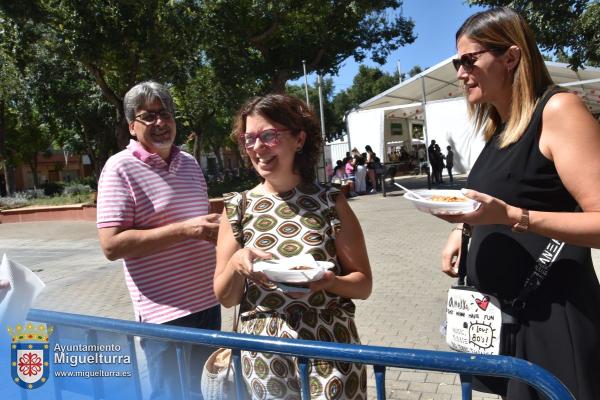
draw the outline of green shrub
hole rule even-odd
[[[10,209],[24,207],[30,205],[31,201],[28,199],[24,197],[0,197],[0,209]]]
[[[13,197],[28,200],[32,199],[41,198],[45,196],[44,191],[43,189],[30,189],[19,192],[14,193]]]
[[[64,188],[61,195],[68,196],[84,194],[88,194],[92,192],[92,188],[90,186],[80,183],[68,183]]]
[[[87,177],[81,178],[78,182],[85,185],[89,186],[93,191],[97,191],[97,182],[94,176],[89,176]]]
[[[224,182],[216,182],[211,183],[207,182],[208,190],[208,194],[210,198],[221,197],[223,193],[236,192],[240,192],[251,188],[257,185],[259,181],[255,174],[247,177],[234,178],[231,180]]]
[[[42,185],[42,187],[46,196],[54,196],[63,192],[65,186],[63,182],[47,182]]]

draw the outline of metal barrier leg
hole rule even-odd
[[[308,375],[308,359],[303,357],[299,357],[298,360],[299,372],[301,383],[301,396],[302,400],[310,400],[310,385]]]
[[[246,390],[243,380],[241,358],[241,350],[232,350],[232,354],[234,370],[235,378],[236,392],[236,396],[237,400],[245,400],[246,398],[244,394]]]
[[[186,364],[185,360],[186,358],[184,345],[179,342],[176,346],[176,352],[180,381],[180,385],[182,397],[185,400],[189,400],[189,385],[187,373],[188,369],[186,368]]]
[[[461,381],[462,399],[463,400],[471,400],[472,398],[472,375],[468,374],[460,374]]]
[[[94,379],[93,381],[94,399],[101,399],[105,398],[104,381],[103,377],[98,379]],[[87,344],[94,346],[98,344],[97,330],[87,330]],[[92,369],[98,373],[101,369],[99,364],[93,364]],[[93,351],[89,351],[89,355],[93,355]]]
[[[28,396],[27,391],[29,389],[21,388],[20,390],[21,400],[28,400]]]
[[[386,367],[379,365],[373,365],[375,376],[376,386],[377,400],[385,400],[386,396],[385,389],[385,379]]]
[[[129,347],[131,357],[132,373],[132,377],[134,380],[136,399],[142,399],[141,385],[139,372],[138,365],[136,349],[134,336],[130,335],[127,335],[127,340]]]
[[[63,399],[62,394],[62,380],[58,379],[53,379],[54,393],[54,394],[56,400],[61,400]],[[54,334],[52,336],[52,340],[56,343],[60,343],[60,331],[61,333],[60,325],[56,326],[53,326],[54,330]]]

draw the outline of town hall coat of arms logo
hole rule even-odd
[[[8,332],[11,337],[11,375],[14,382],[18,385],[26,389],[34,389],[39,387],[47,381],[49,376],[49,366],[50,360],[48,338],[53,331],[53,327],[47,327],[43,324],[36,325],[29,322],[26,326],[18,325],[15,328],[9,327]]]

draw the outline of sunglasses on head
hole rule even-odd
[[[164,121],[169,121],[173,119],[173,114],[166,110],[162,110],[157,112],[145,112],[140,114],[135,117],[135,121],[136,120],[146,125],[151,125],[156,123],[159,118]]]
[[[491,51],[491,49],[486,49],[484,50],[468,53],[463,54],[460,58],[452,59],[452,62],[457,72],[461,66],[462,66],[465,71],[469,72],[473,69],[474,63],[478,60],[474,56],[485,53]]]
[[[270,128],[259,132],[246,132],[243,136],[243,141],[245,148],[249,149],[253,148],[258,138],[264,144],[269,147],[273,147],[279,143],[280,132],[289,131],[289,129],[284,129]]]

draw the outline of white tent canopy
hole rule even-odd
[[[453,56],[424,71],[368,100],[359,105],[358,109],[377,109],[383,107],[387,107],[419,103],[452,98],[463,96],[452,61]],[[596,114],[600,113],[600,68],[585,67],[577,71],[570,69],[567,64],[546,61],[546,65],[553,80],[557,84],[575,92],[583,99],[592,113]]]
[[[361,152],[365,145],[370,145],[377,154],[387,161],[387,144],[402,141],[410,144],[417,136],[415,130],[422,129],[427,145],[434,139],[443,150],[449,145],[455,150],[455,168],[457,172],[468,172],[483,146],[483,139],[474,129],[468,118],[466,101],[450,57],[434,66],[364,102],[356,109],[349,113],[347,118],[349,138],[349,147],[357,147]],[[566,63],[545,62],[554,82],[579,95],[593,114],[600,114],[600,68],[583,68],[578,71],[571,70]]]

